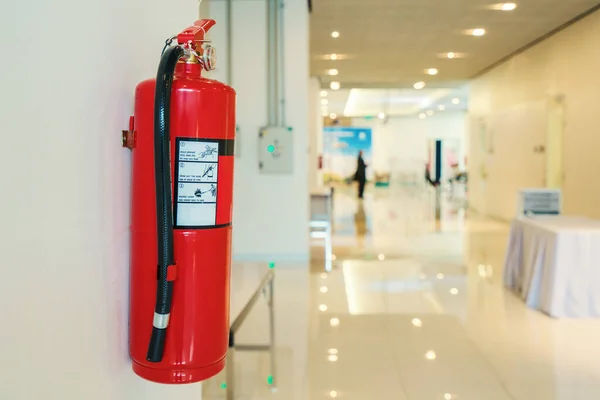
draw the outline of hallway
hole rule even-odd
[[[275,296],[277,353],[274,393],[270,393],[267,381],[271,368],[268,353],[235,352],[235,390],[237,399],[316,399],[480,400],[586,400],[600,396],[600,349],[593,340],[600,335],[600,322],[555,320],[528,308],[518,299],[503,289],[502,266],[509,225],[465,215],[465,211],[444,196],[436,219],[435,194],[416,187],[369,189],[364,203],[358,203],[348,189],[335,190],[334,271],[324,274],[316,244],[309,274],[300,265],[276,265]],[[238,313],[268,268],[262,265],[238,264],[233,267],[232,320]],[[245,343],[265,343],[268,338],[268,308],[259,302],[240,331],[239,340]],[[225,398],[226,375],[222,374],[204,385],[205,399]]]

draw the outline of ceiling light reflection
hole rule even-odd
[[[442,273],[438,273],[436,276],[437,279],[440,280],[444,279],[444,274]]]
[[[328,305],[322,304],[320,306],[319,304],[319,309],[322,313],[323,312],[327,311],[328,307],[326,306]]]
[[[456,98],[454,98],[453,100],[452,98],[452,103],[456,105],[459,104],[460,104],[460,99]]]
[[[323,91],[320,91],[320,96],[322,97],[326,97],[328,94],[329,93],[325,90],[321,90]]]
[[[328,353],[332,355],[336,355],[338,354],[338,350],[334,348],[332,348],[328,350]]]
[[[328,105],[328,100],[326,99],[322,99],[321,102],[322,105]]]
[[[331,113],[329,117],[331,118],[329,119],[335,120],[337,118],[337,114],[335,113]]]
[[[379,260],[381,261],[385,260],[385,255],[383,254],[379,254],[378,257]]]
[[[446,108],[446,106],[444,105],[439,105],[438,108],[440,111],[444,111]]]
[[[330,83],[330,88],[333,90],[339,90],[341,86],[340,83],[341,82],[334,81]]]
[[[457,288],[451,288],[450,290],[450,294],[455,295],[457,295],[459,292]]]
[[[327,279],[328,275],[327,273],[321,273],[320,277],[323,279]]]
[[[420,113],[419,116],[420,119],[424,119],[426,118],[426,114],[424,113]]]

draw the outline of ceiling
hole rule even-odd
[[[517,3],[517,8],[513,11],[492,10],[488,7],[498,2],[483,0],[313,0],[311,19],[311,75],[320,77],[323,86],[328,88],[331,81],[339,81],[342,88],[412,88],[415,82],[425,81],[428,88],[460,88],[470,78],[496,62],[548,33],[579,15],[598,5],[599,0],[511,0]],[[464,34],[465,29],[485,28],[486,34],[480,37]],[[450,59],[440,56],[449,52],[454,52],[464,57]],[[429,68],[437,68],[440,72],[435,76],[429,76],[424,71]],[[336,77],[327,74],[328,69],[337,69],[339,73]],[[334,61],[328,59],[328,54],[339,54],[339,59]],[[331,31],[339,31],[339,38],[332,38]]]
[[[327,116],[331,113],[341,116],[362,117],[373,117],[382,112],[389,116],[398,117],[416,116],[420,113],[463,111],[468,108],[468,91],[465,86],[458,89],[437,88],[437,89],[426,88],[422,90],[408,89],[365,89],[361,88],[347,89],[341,89],[336,91],[328,90],[326,96],[321,98],[326,101],[327,105],[322,106],[323,116]]]

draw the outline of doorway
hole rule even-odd
[[[563,148],[565,124],[564,115],[564,96],[555,96],[548,101],[548,119],[546,145],[546,174],[545,179],[547,188],[558,189],[562,189],[564,180],[563,157]]]

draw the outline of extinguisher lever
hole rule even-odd
[[[205,40],[205,35],[211,27],[212,28],[216,23],[216,21],[211,19],[204,19],[195,21],[194,25],[185,29],[185,30],[178,34],[177,37],[178,44],[183,45],[192,42],[195,50],[199,50],[198,48]]]

